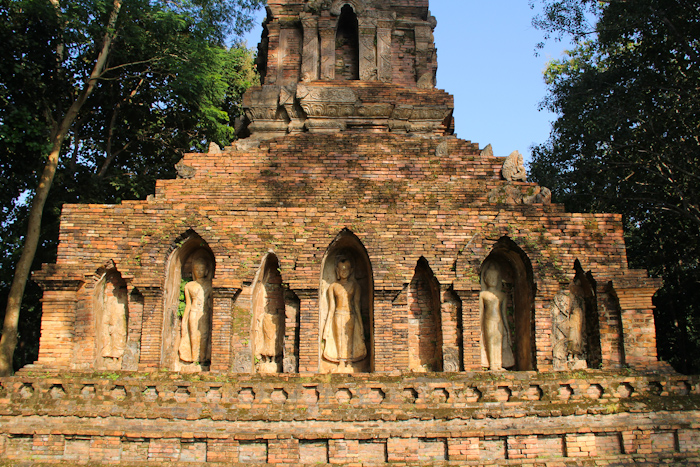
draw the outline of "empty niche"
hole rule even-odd
[[[318,464],[324,464],[328,463],[328,440],[300,440],[299,447],[300,463],[313,465]]]
[[[564,401],[569,400],[574,395],[574,391],[570,384],[561,384],[557,392],[557,398]]]
[[[240,403],[245,404],[251,404],[254,402],[255,398],[255,393],[253,389],[254,388],[243,388],[239,391],[238,395],[238,399]]]
[[[623,447],[621,434],[616,432],[609,433],[595,433],[595,442],[597,454],[602,457],[607,456],[619,455],[623,452],[622,445]]]
[[[301,394],[301,401],[308,406],[314,405],[318,403],[320,394],[316,387],[303,387]]]
[[[422,462],[428,462],[445,461],[448,457],[448,447],[446,439],[438,439],[425,438],[419,439],[418,448],[418,460]]]
[[[372,270],[368,254],[359,239],[350,230],[344,229],[334,240],[326,251],[322,262],[319,295],[319,356],[321,373],[350,373],[369,372],[373,370],[373,285]]]
[[[479,442],[480,452],[480,459],[486,461],[503,460],[507,458],[506,448],[507,450],[506,438],[502,437],[485,437]]]
[[[353,399],[353,395],[351,391],[349,389],[345,388],[340,388],[336,393],[336,398],[337,402],[341,404],[348,403]]]
[[[692,386],[686,381],[679,381],[677,384],[677,393],[682,396],[689,396],[692,391]]]
[[[300,23],[295,27],[285,27],[280,30],[280,55],[278,59],[281,68],[278,72],[278,79],[277,84],[286,85],[292,85],[299,81],[302,62],[302,52],[301,54],[303,35]]]
[[[110,397],[116,400],[123,400],[127,398],[127,392],[125,387],[123,386],[115,386],[110,392]]]
[[[564,437],[554,435],[556,436],[538,436],[537,443],[538,454],[537,455],[538,458],[556,458],[565,457],[565,448]]]
[[[482,399],[483,395],[482,391],[475,387],[468,387],[464,389],[462,394],[462,398],[467,402],[471,403],[478,402]]]
[[[67,461],[71,460],[75,461],[84,460],[85,456],[90,450],[91,441],[90,437],[74,436],[65,436],[65,442],[63,456],[62,460]]]
[[[362,463],[377,464],[386,463],[388,460],[387,445],[386,440],[359,440],[359,459]]]
[[[222,394],[221,387],[212,387],[207,391],[205,396],[207,401],[211,403],[219,403],[222,399]]]
[[[171,254],[166,267],[164,306],[163,335],[161,355],[161,365],[171,370],[189,372],[208,371],[211,359],[211,338],[213,301],[212,296],[212,281],[215,271],[215,261],[213,253],[204,240],[191,230],[176,244],[180,245]]]
[[[617,396],[621,398],[627,398],[632,397],[635,391],[634,387],[630,384],[626,382],[625,382],[621,384],[620,384],[617,389]]]
[[[93,399],[95,396],[95,386],[93,385],[85,385],[81,390],[80,394],[83,399]]]
[[[253,290],[252,305],[252,325],[251,334],[253,338],[254,368],[257,373],[278,373],[283,371],[283,364],[285,328],[285,300],[279,262],[275,254],[267,253],[258,272]]]
[[[54,399],[61,399],[65,397],[66,393],[64,387],[60,384],[55,384],[57,385],[52,385],[52,386],[49,391],[49,396]]]
[[[266,441],[262,440],[254,440],[252,441],[240,441],[239,448],[239,462],[244,463],[260,463],[264,464],[267,463],[268,446]]]
[[[660,431],[651,433],[652,451],[656,453],[670,453],[679,451],[678,441],[677,436],[675,431]]]
[[[179,461],[182,462],[202,463],[206,462],[207,444],[204,440],[182,441],[181,445]]]
[[[369,392],[367,399],[367,401],[373,404],[380,404],[384,401],[386,397],[386,393],[380,388],[372,388]]]
[[[418,394],[416,390],[412,388],[405,388],[402,393],[402,397],[403,401],[407,403],[412,404],[416,402],[418,398]]]
[[[595,400],[599,399],[603,396],[604,392],[604,391],[603,387],[599,384],[591,384],[587,390],[586,393],[587,397],[588,397]]]
[[[446,403],[449,399],[450,395],[448,391],[446,389],[442,388],[437,388],[433,391],[432,396],[432,398],[435,403]]]
[[[359,36],[358,19],[352,7],[346,4],[342,8],[338,23],[336,35],[335,66],[335,79],[340,80],[359,80]]]
[[[150,440],[146,438],[125,438],[121,444],[121,463],[134,462],[146,462],[148,459],[148,453],[150,442]],[[85,451],[80,454],[83,456]],[[80,458],[84,460],[84,457]]]
[[[280,388],[275,388],[272,392],[270,397],[272,402],[277,404],[281,404],[285,403],[288,399],[288,394],[284,389]]]
[[[182,404],[187,402],[189,400],[190,396],[190,392],[188,387],[186,386],[178,386],[175,390],[173,394],[173,397],[177,402]]]
[[[443,367],[442,362],[442,342],[440,302],[440,290],[439,285],[426,259],[421,257],[417,264],[413,278],[408,289],[408,307],[409,371],[418,372],[441,371]]]
[[[283,373],[298,373],[298,357],[300,345],[299,338],[300,301],[297,295],[289,289],[285,289],[284,295],[285,309],[285,327],[284,346],[283,369]]]
[[[126,283],[112,263],[110,267],[100,269],[97,273],[97,280],[93,296],[93,305],[95,324],[95,340],[96,348],[95,369],[100,370],[121,370],[127,343],[128,317],[128,299]]]
[[[8,459],[22,459],[26,457],[28,453],[33,452],[34,437],[33,435],[19,434],[14,435],[10,435],[6,438],[4,455]]]
[[[442,355],[442,370],[446,372],[458,372],[463,370],[463,342],[462,319],[462,305],[460,299],[453,290],[448,290],[443,293],[442,300],[442,309],[440,315],[441,321]]]
[[[530,385],[525,393],[523,399],[533,401],[538,401],[542,400],[543,395],[543,391],[539,385]]]
[[[21,398],[23,399],[27,399],[31,398],[34,394],[34,390],[33,386],[29,383],[24,383],[21,388],[19,392]]]
[[[503,237],[495,244],[491,253],[481,265],[481,292],[479,298],[479,320],[481,331],[481,365],[497,372],[504,369],[521,370],[534,370],[534,324],[533,319],[535,288],[531,263],[526,254],[509,238]]]

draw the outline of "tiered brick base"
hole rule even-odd
[[[174,374],[152,375],[134,374],[106,379],[104,375],[24,375],[3,379],[0,394],[0,457],[12,465],[36,465],[40,463],[150,465],[185,465],[190,462],[211,465],[261,464],[296,465],[427,465],[510,465],[522,463],[533,466],[659,464],[700,465],[700,378],[675,375],[641,375],[624,372],[548,373],[521,372],[497,375],[482,373],[412,376],[293,376],[287,378],[200,376],[185,380]]]

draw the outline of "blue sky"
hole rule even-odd
[[[542,40],[542,33],[531,26],[531,18],[535,12],[528,6],[528,0],[431,0],[429,8],[438,21],[434,39],[438,50],[438,71],[437,86],[455,96],[456,133],[458,137],[478,143],[482,148],[491,143],[497,156],[506,156],[517,149],[529,159],[531,145],[544,142],[548,137],[554,115],[538,109],[538,104],[546,94],[542,73],[548,61],[560,58],[567,44],[551,42],[536,57],[535,45]],[[259,26],[246,37],[249,48],[256,46],[262,32]]]

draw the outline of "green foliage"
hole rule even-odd
[[[700,364],[700,175],[700,15],[697,1],[675,0],[596,1],[586,0],[544,0],[543,13],[533,21],[549,37],[562,38],[568,35],[574,39],[575,46],[564,59],[551,62],[544,75],[549,91],[542,106],[558,114],[549,141],[533,148],[532,176],[539,183],[552,189],[554,200],[565,203],[568,210],[595,212],[609,211],[623,213],[631,268],[647,268],[651,274],[663,278],[664,285],[655,298],[660,355],[682,372],[700,372]]]
[[[177,315],[181,318],[184,316],[185,309],[186,307],[185,290],[186,284],[192,281],[184,278],[181,280]]]
[[[61,206],[65,203],[117,203],[127,199],[143,199],[153,191],[157,179],[174,177],[174,165],[186,151],[205,149],[209,142],[227,145],[235,138],[232,122],[241,112],[241,94],[257,81],[252,52],[244,48],[223,46],[251,26],[253,10],[265,3],[261,0],[134,0],[124,3],[118,19],[116,35],[105,70],[69,132],[42,221],[42,239],[32,269],[55,261]],[[102,44],[113,1],[104,0],[62,0],[58,9],[46,0],[0,0],[0,102],[0,319],[4,311],[8,290],[23,243],[30,200],[49,149],[49,139],[89,75]],[[19,348],[15,355],[15,368],[36,359],[41,308],[39,288],[30,283],[23,300]]]

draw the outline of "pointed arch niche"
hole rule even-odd
[[[256,373],[279,373],[283,371],[285,327],[285,293],[280,272],[280,264],[276,255],[270,251],[265,257],[257,274],[253,288],[251,333],[253,345],[253,368]]]
[[[528,257],[522,249],[508,237],[502,237],[494,246],[492,251],[481,265],[481,273],[482,293],[486,289],[485,280],[485,274],[490,270],[497,270],[499,284],[495,287],[500,290],[505,298],[506,308],[506,315],[508,336],[503,336],[503,340],[509,339],[515,365],[507,364],[505,346],[503,353],[503,368],[522,371],[534,370],[534,299],[536,290],[534,282],[532,266]],[[482,366],[485,366],[484,331],[483,320],[481,325],[482,333],[481,344],[482,352]]]
[[[127,344],[128,320],[128,301],[127,286],[125,281],[112,262],[110,266],[98,269],[96,276],[97,280],[93,295],[93,305],[95,324],[95,342],[96,346],[95,363],[95,370],[121,370]]]
[[[344,4],[341,9],[336,32],[335,51],[335,79],[340,80],[360,80],[359,52],[359,28],[357,16],[353,8],[350,4]]]
[[[372,268],[367,251],[357,236],[345,228],[328,247],[321,264],[321,276],[319,294],[319,372],[324,373],[336,372],[343,373],[354,373],[371,372],[374,368],[373,304],[374,300],[374,288]],[[349,266],[352,271],[348,279],[343,279],[344,270]],[[355,306],[359,306],[359,317],[354,311]],[[350,298],[344,302],[343,295]]]
[[[163,336],[161,354],[161,366],[170,370],[194,372],[208,370],[211,361],[212,301],[212,282],[215,272],[215,258],[208,244],[195,231],[189,231],[176,242],[177,247],[171,253],[166,266],[166,274],[164,288],[164,305]],[[190,297],[192,309],[186,310],[186,296]],[[197,283],[188,286],[192,282]]]
[[[415,372],[442,371],[443,367],[442,348],[442,331],[440,289],[439,284],[426,259],[422,256],[418,261],[414,275],[408,289],[408,332],[409,370]]]

